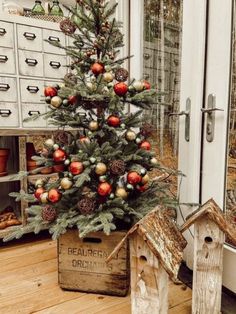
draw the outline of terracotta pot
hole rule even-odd
[[[27,171],[31,171],[39,167],[36,163],[36,161],[32,160],[27,160]]]
[[[7,163],[10,151],[10,149],[1,148],[0,151],[0,176],[8,175],[7,174]]]
[[[49,174],[53,172],[53,167],[48,167],[43,169],[39,172],[42,174]]]
[[[56,172],[63,172],[65,168],[65,165],[63,164],[58,164],[53,166],[53,171]]]

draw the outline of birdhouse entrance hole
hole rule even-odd
[[[142,254],[139,258],[141,264],[145,264],[147,262],[147,258],[143,255]]]
[[[99,238],[89,237],[87,237],[83,239],[83,242],[86,243],[100,243],[103,241]]]
[[[206,244],[211,244],[213,241],[212,237],[208,236],[206,238],[205,236],[205,240],[204,238]]]

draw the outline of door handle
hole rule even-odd
[[[207,114],[206,125],[206,140],[209,142],[213,142],[214,138],[215,126],[215,115],[216,111],[224,111],[223,109],[217,108],[216,107],[216,96],[213,94],[209,94],[208,97],[207,104],[207,108],[201,108],[202,113]]]
[[[188,143],[190,139],[190,120],[191,104],[191,99],[188,97],[186,100],[186,109],[185,111],[177,112],[170,113],[169,116],[175,116],[179,117],[184,115],[185,117],[185,139]]]

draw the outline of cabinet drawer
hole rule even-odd
[[[14,39],[13,24],[5,22],[0,21],[0,46],[5,47],[13,48],[14,46]]]
[[[65,50],[54,46],[51,44],[45,41],[46,40],[48,40],[53,43],[54,42],[58,42],[62,45],[65,46],[65,35],[61,32],[44,29],[43,32],[43,40],[44,52],[46,52],[56,54],[60,54],[65,55]]]
[[[4,103],[0,102],[0,124],[2,128],[11,127],[18,127],[19,125],[19,119],[18,108],[18,104],[16,103]]]
[[[31,103],[37,103],[44,102],[44,96],[43,98],[44,88],[44,81],[38,81],[25,79],[21,79],[20,82],[21,100],[22,102]]]
[[[62,79],[66,73],[67,72],[66,63],[66,58],[65,56],[49,54],[44,54],[44,71],[45,77],[49,78],[53,78]]]
[[[0,101],[12,102],[16,102],[17,100],[17,93],[16,80],[15,78],[1,77],[0,78]]]
[[[35,114],[41,114],[46,112],[46,105],[42,104],[22,104],[22,115],[23,127],[28,128],[46,128],[46,125],[47,123],[45,119],[42,118],[44,117],[39,117],[38,119],[25,122],[24,123],[24,119],[28,118]]]
[[[25,51],[19,50],[19,71],[20,75],[31,76],[35,76],[42,77],[43,75],[43,57],[41,53],[34,52],[29,51]]]
[[[42,31],[40,28],[25,26],[27,25],[17,25],[17,34],[18,48],[20,49],[37,51],[41,52],[42,50]]]
[[[0,71],[1,73],[10,74],[15,74],[15,57],[14,50],[10,48],[0,48]]]

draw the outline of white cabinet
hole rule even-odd
[[[28,118],[37,113],[46,113],[49,109],[44,100],[44,86],[61,81],[67,72],[68,58],[66,57],[65,50],[52,45],[53,42],[58,43],[64,46],[68,45],[68,39],[59,29],[59,25],[55,23],[5,14],[0,14],[0,128],[45,129],[50,127],[45,119],[41,118],[30,121],[23,121]]]

